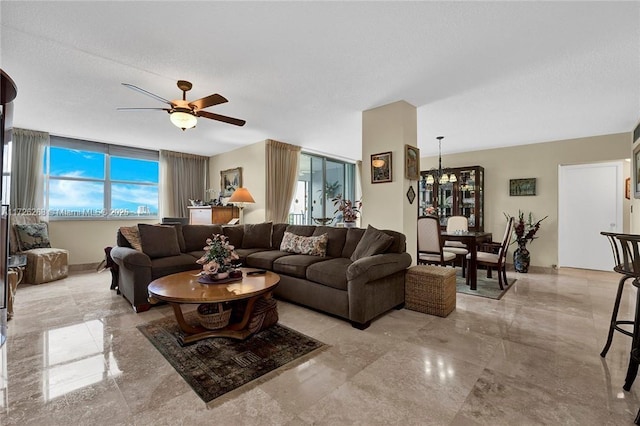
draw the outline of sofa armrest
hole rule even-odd
[[[110,255],[119,266],[125,268],[130,269],[138,267],[151,267],[151,259],[144,253],[131,248],[117,246],[112,248]]]
[[[405,252],[403,253],[387,253],[365,257],[354,262],[347,268],[347,280],[351,282],[355,281],[364,283],[376,280],[406,269],[411,265],[412,261],[411,256]]]

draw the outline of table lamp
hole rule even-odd
[[[255,201],[250,193],[245,187],[240,187],[235,190],[231,196],[226,202],[231,203],[237,204],[240,212],[240,223],[244,223],[243,218],[243,211],[245,203],[255,203]]]

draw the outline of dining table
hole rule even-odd
[[[469,252],[469,256],[467,268],[467,273],[469,278],[470,290],[477,290],[477,250],[479,245],[485,242],[492,242],[492,233],[488,232],[474,231],[462,231],[450,232],[442,231],[441,233],[443,241],[459,241],[466,245]]]

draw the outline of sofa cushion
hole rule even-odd
[[[272,226],[272,222],[264,222],[266,223],[252,224],[245,224],[242,240],[242,248],[271,248]]]
[[[219,225],[182,225],[182,232],[185,242],[185,247],[184,252],[189,252],[202,250],[206,245],[206,239],[215,234],[223,234],[222,227]]]
[[[136,249],[134,250],[142,251],[142,246],[141,246],[139,230],[137,225],[126,227],[120,227],[119,230],[120,234],[124,237],[129,244],[130,247]],[[118,245],[124,246],[119,242]]]
[[[283,251],[277,250],[269,250],[265,251],[255,252],[247,255],[244,264],[249,267],[272,270],[273,268],[273,262],[277,259],[281,257],[291,255],[291,253]]]
[[[271,247],[277,249],[279,248],[283,237],[287,227],[289,226],[289,224],[283,223],[276,223],[278,224],[273,224],[272,231],[272,243]]]
[[[307,237],[293,234],[289,232],[285,232],[280,248],[281,251],[299,254],[303,254],[317,256],[326,256],[326,250],[328,239],[328,234],[324,234],[317,236],[311,236]]]
[[[390,253],[402,253],[406,251],[406,236],[402,233],[396,231],[390,230],[384,230],[383,232],[389,236],[393,237],[393,241],[391,245],[387,248],[385,252]]]
[[[168,226],[172,226],[176,229],[176,233],[179,246],[182,253],[186,253],[186,244],[185,239],[183,233],[182,225],[179,223],[166,223],[162,225]]]
[[[312,264],[307,267],[306,274],[307,279],[330,287],[347,291],[347,269],[353,262],[349,259],[340,257],[338,258],[332,259]]]
[[[273,263],[273,272],[280,273],[300,278],[306,278],[306,269],[309,265],[329,259],[325,257],[295,254],[277,258]]]
[[[394,241],[394,238],[386,234],[386,233],[375,228],[370,225],[367,228],[350,258],[353,261],[366,257],[384,253],[391,245]]]
[[[346,239],[348,228],[339,228],[327,226],[318,226],[314,232],[312,236],[318,236],[324,234],[328,234],[328,240],[327,244],[326,255],[332,257],[340,257],[342,254],[342,252]]]
[[[18,224],[14,225],[20,250],[23,251],[39,248],[51,248],[51,246],[48,233],[47,224],[43,222],[28,224]]]
[[[157,225],[139,224],[138,227],[140,234],[140,238],[143,252],[151,258],[157,258],[169,256],[176,256],[180,254],[180,249],[175,228],[171,226],[161,225]]]
[[[286,231],[292,233],[296,235],[307,236],[312,236],[316,228],[316,226],[312,225],[288,225],[286,229]]]
[[[270,249],[256,248],[241,248],[239,249],[235,249],[235,251],[239,258],[237,262],[241,263],[242,265],[246,265],[246,260],[248,256],[254,253],[265,251],[267,251]]]
[[[344,246],[341,256],[345,258],[350,258],[358,244],[364,233],[366,229],[358,228],[348,228],[348,229]]]
[[[223,231],[224,235],[228,237],[229,243],[236,248],[241,248],[242,246],[244,230],[244,225],[236,225],[234,226],[223,226]]]
[[[189,270],[198,270],[202,269],[202,265],[196,263],[196,258],[187,254],[181,253],[175,256],[168,256],[159,258],[151,259],[151,264],[152,280],[168,275]]]

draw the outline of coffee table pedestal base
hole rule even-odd
[[[183,315],[180,303],[169,302],[173,309],[177,321],[182,333],[178,338],[178,342],[183,346],[191,344],[206,338],[217,337],[226,337],[241,340],[243,340],[253,334],[269,327],[277,323],[278,319],[276,300],[272,298],[272,293],[263,295],[259,295],[237,303],[237,306],[233,307],[231,323],[223,328],[212,330],[206,328],[200,325],[192,325],[186,322]]]

